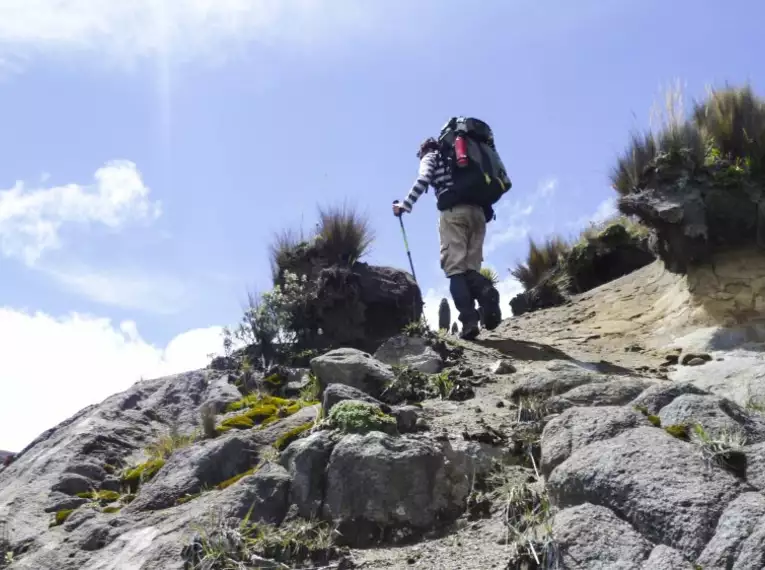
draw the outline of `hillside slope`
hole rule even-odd
[[[471,343],[415,335],[395,337],[373,356],[344,348],[312,360],[311,367],[323,395],[322,405],[286,399],[267,413],[257,406],[277,400],[244,400],[235,386],[241,370],[206,370],[144,382],[87,409],[35,440],[0,477],[0,550],[13,570],[131,570],[199,568],[396,568],[445,569],[528,568],[673,570],[765,567],[765,435],[763,361],[755,324],[722,330],[691,278],[670,274],[658,262],[573,299],[571,304],[511,319]],[[168,451],[150,477],[147,450],[171,430],[182,434],[198,429],[203,406],[216,410],[216,424],[231,426],[213,438],[188,439]],[[261,525],[257,540],[247,542],[239,523],[247,514]],[[390,365],[407,363],[426,372],[405,374]],[[336,532],[324,531],[303,519],[325,519]],[[308,377],[296,370],[289,381],[305,388]],[[288,548],[274,549],[267,536]],[[138,465],[145,475],[132,477]]]

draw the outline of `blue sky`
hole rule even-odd
[[[633,128],[648,128],[651,106],[661,99],[662,88],[680,79],[688,96],[702,96],[706,85],[749,81],[762,94],[760,28],[765,6],[754,0],[714,3],[709,0],[579,0],[485,0],[474,5],[450,0],[297,0],[138,0],[129,4],[96,0],[0,0],[0,310],[0,448],[19,449],[40,431],[141,378],[197,367],[219,346],[220,326],[237,320],[247,289],[269,287],[267,245],[274,230],[314,223],[316,205],[350,201],[369,213],[377,236],[370,262],[406,268],[407,260],[390,203],[405,196],[417,172],[417,144],[458,113],[489,121],[514,184],[489,229],[486,262],[507,278],[507,268],[524,255],[528,235],[568,234],[613,211],[607,174]],[[417,273],[431,312],[448,286],[438,266],[437,212],[430,192],[405,219]],[[503,312],[518,285],[508,278],[502,283]],[[28,401],[35,401],[37,422],[28,426]]]

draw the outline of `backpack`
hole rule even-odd
[[[476,118],[452,117],[442,129],[438,141],[441,154],[451,172],[453,186],[438,197],[438,210],[444,210],[459,204],[470,204],[480,206],[486,211],[491,211],[492,207],[513,185],[508,177],[503,163],[496,150],[492,131],[488,124]],[[467,142],[467,164],[463,166],[458,165],[455,142],[460,135]]]

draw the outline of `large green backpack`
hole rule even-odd
[[[439,138],[441,153],[452,175],[453,185],[450,190],[442,193],[438,200],[438,209],[443,210],[459,204],[472,204],[488,209],[500,199],[512,186],[502,161],[496,150],[492,131],[488,124],[478,119],[462,117],[452,117],[442,129]],[[467,160],[464,166],[458,165],[455,143],[458,137],[463,137],[467,144],[466,148]]]

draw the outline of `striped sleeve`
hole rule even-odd
[[[436,164],[436,158],[437,156],[435,152],[429,152],[421,159],[417,179],[414,184],[408,195],[401,205],[406,212],[411,212],[414,204],[421,195],[426,191],[432,180]]]

